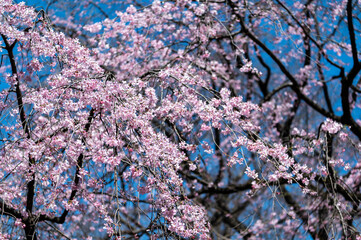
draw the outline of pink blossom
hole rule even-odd
[[[323,122],[322,126],[322,130],[326,132],[328,132],[332,134],[335,134],[339,132],[342,128],[343,127],[342,124],[338,123],[327,118],[325,122]]]

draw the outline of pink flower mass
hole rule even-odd
[[[360,23],[361,9],[357,0],[331,1],[232,0],[218,1],[167,0],[161,1],[66,0],[19,3],[9,0],[0,0],[0,75],[0,239],[218,239],[361,239],[361,118],[361,87]]]

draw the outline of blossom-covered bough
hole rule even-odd
[[[241,1],[133,1],[76,1],[72,10],[73,1],[52,1],[46,6],[34,8],[7,0],[0,0],[1,33],[0,154],[0,239],[164,239],[265,239],[269,238],[360,239],[361,164],[359,158],[361,131],[359,94],[361,65],[357,42],[360,38],[360,8],[356,1],[326,1],[311,0],[292,3],[277,0]]]

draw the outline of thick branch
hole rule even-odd
[[[3,215],[11,216],[12,217],[22,219],[23,217],[20,212],[19,212],[6,204],[1,198],[0,201],[0,214]]]
[[[15,57],[13,53],[13,50],[17,42],[16,40],[10,45],[6,37],[7,36],[1,35],[5,44],[5,49],[7,50],[13,76],[16,76],[16,81],[15,90],[17,98],[18,105],[21,123],[25,133],[26,133],[28,138],[30,138],[30,131],[27,123],[22,96],[22,93],[20,89],[20,84],[19,79],[17,75],[17,69],[15,59]]]
[[[75,197],[78,190],[79,180],[80,182],[79,172],[83,166],[84,155],[82,152],[77,159],[77,163],[76,170],[73,183],[74,187],[71,193],[68,201],[71,202]],[[48,221],[61,224],[65,222],[65,219],[69,211],[65,209],[61,216],[59,217],[50,217],[45,215],[41,215],[39,219],[39,221]],[[93,120],[95,112],[93,108],[91,110],[88,117],[87,122],[84,128],[85,132],[88,132],[90,128],[92,120]],[[85,143],[85,139],[83,137],[82,141],[84,145]]]
[[[16,77],[16,81],[15,90],[18,104],[19,114],[20,120],[25,134],[28,139],[30,138],[30,130],[27,122],[27,118],[25,113],[22,93],[20,87],[20,80],[17,75],[17,69],[15,59],[15,57],[13,53],[13,50],[17,42],[16,40],[10,45],[5,35],[1,35],[5,44],[5,49],[7,50],[12,71],[14,77],[15,76]],[[34,199],[35,193],[35,176],[33,172],[31,175],[32,179],[27,184],[27,197],[26,210],[30,213],[32,213]],[[31,170],[32,166],[35,164],[35,160],[30,154],[29,156],[29,167],[30,167],[29,171],[31,174]]]
[[[360,64],[358,60],[358,54],[356,42],[355,32],[353,23],[352,10],[352,0],[348,0],[347,5],[346,12],[347,10],[347,22],[350,39],[352,49],[352,53],[354,65],[354,67],[359,65]]]

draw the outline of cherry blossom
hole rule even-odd
[[[359,100],[360,88],[359,20],[360,10],[356,1],[329,2],[307,1],[185,1],[54,1],[45,6],[30,7],[29,3],[0,0],[1,23],[0,28],[1,59],[0,126],[0,200],[1,210],[0,239],[244,239],[302,238],[311,239],[358,239],[360,235],[360,149],[361,129],[359,115],[361,105]]]

